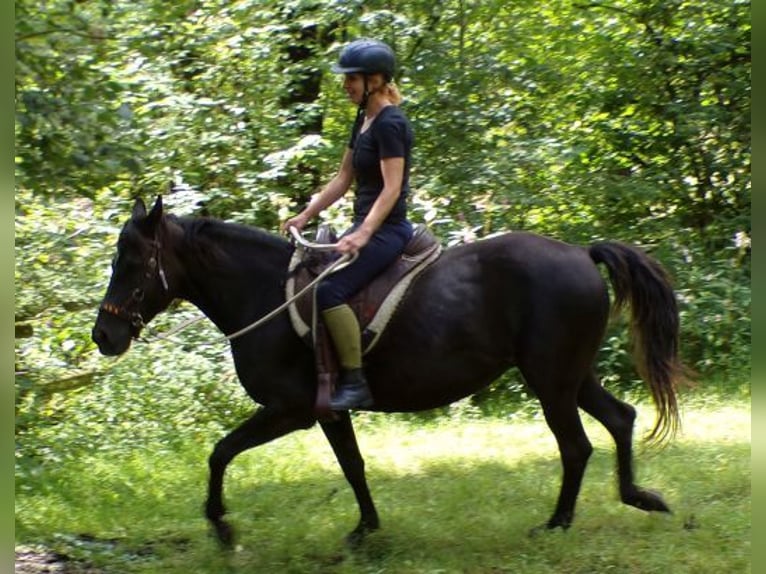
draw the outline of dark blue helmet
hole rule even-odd
[[[340,53],[338,63],[332,66],[332,71],[336,73],[358,73],[369,74],[382,73],[387,83],[392,80],[395,72],[396,60],[392,49],[386,44],[380,41],[369,39],[359,39],[348,44]]]

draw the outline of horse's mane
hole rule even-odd
[[[201,266],[221,272],[251,267],[259,262],[265,262],[276,257],[287,260],[292,249],[289,242],[280,237],[253,226],[225,221],[210,217],[183,217],[169,216],[170,220],[184,228],[184,248],[193,250]]]

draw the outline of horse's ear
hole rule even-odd
[[[132,218],[140,218],[146,216],[146,208],[145,204],[140,197],[136,198],[132,211]]]
[[[163,207],[162,196],[158,195],[154,205],[148,215],[146,219],[146,225],[151,229],[155,229],[162,217],[163,211]]]

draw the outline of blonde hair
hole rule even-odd
[[[399,90],[398,87],[393,80],[386,82],[382,75],[383,74],[378,74],[381,78],[383,82],[381,86],[374,88],[370,93],[379,93],[383,95],[395,105],[399,105],[403,99]]]
[[[384,85],[382,90],[383,92],[393,104],[398,105],[402,102],[402,97],[397,85],[392,81]]]

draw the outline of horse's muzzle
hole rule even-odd
[[[91,337],[98,347],[100,354],[107,356],[113,356],[120,355],[127,351],[130,346],[132,339],[129,330],[124,334],[116,336],[103,326],[101,321],[98,319],[92,330]]]

